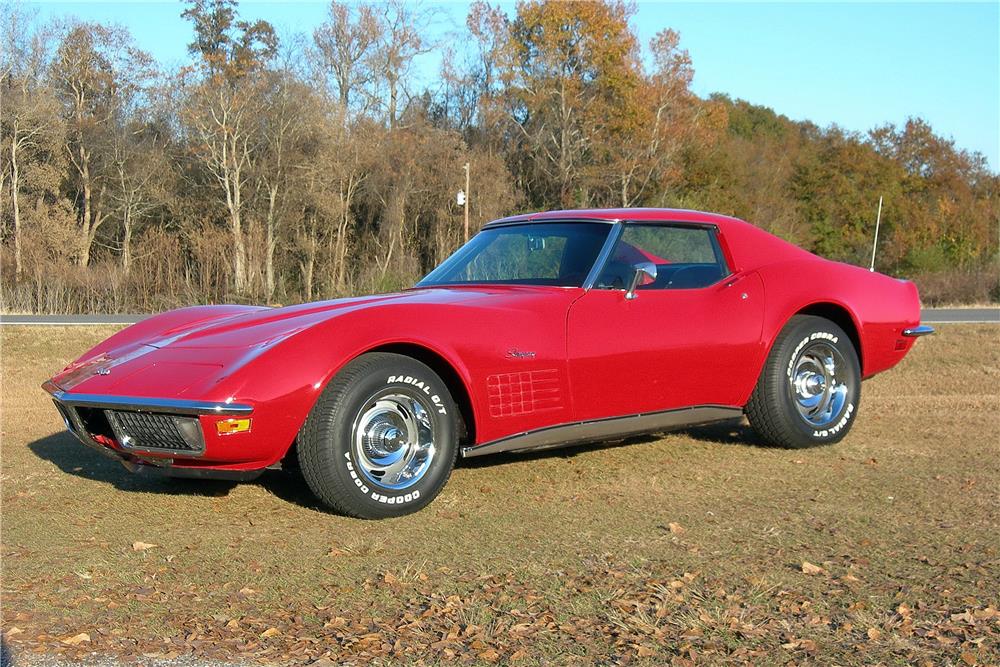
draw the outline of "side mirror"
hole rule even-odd
[[[636,291],[638,287],[654,283],[657,277],[657,268],[655,264],[651,262],[639,262],[633,266],[633,273],[625,298],[631,300],[637,297]]]

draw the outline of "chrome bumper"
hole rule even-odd
[[[149,476],[216,479],[235,481],[247,481],[257,478],[264,470],[236,470],[175,466],[173,456],[196,460],[204,454],[204,440],[199,429],[196,439],[187,434],[184,440],[196,440],[200,446],[189,449],[173,449],[162,447],[145,447],[128,444],[130,439],[119,420],[130,413],[136,418],[183,421],[192,422],[191,428],[197,428],[197,415],[248,415],[254,410],[251,405],[185,400],[167,400],[131,397],[66,393],[50,381],[42,386],[50,394],[69,432],[85,445],[120,463],[132,473]],[[94,427],[94,420],[101,421],[95,413],[103,414],[106,428]],[[121,449],[104,444],[109,436]],[[90,423],[83,411],[88,411]]]
[[[916,327],[904,329],[901,334],[905,337],[919,337],[935,333],[935,330],[930,326],[921,324]]]
[[[67,406],[127,410],[141,412],[157,412],[190,415],[247,415],[253,412],[253,407],[245,404],[177,399],[165,399],[95,394],[82,394],[66,392],[50,381],[46,381],[42,386],[54,399]]]

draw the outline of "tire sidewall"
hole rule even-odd
[[[792,329],[782,344],[781,365],[780,370],[782,418],[807,442],[814,445],[832,444],[845,437],[857,415],[860,398],[861,374],[858,359],[852,342],[843,329],[832,322],[821,318],[810,318]],[[837,371],[845,373],[848,386],[848,395],[841,410],[828,426],[820,428],[806,422],[796,409],[791,380],[795,362],[800,354],[816,343],[826,343],[837,349],[847,368]]]
[[[344,388],[344,394],[325,439],[331,455],[329,461],[338,483],[345,489],[361,514],[373,517],[399,516],[421,509],[438,494],[449,477],[455,459],[457,437],[456,408],[445,384],[430,368],[417,361],[400,357],[399,363],[385,366],[357,379]],[[417,399],[429,414],[433,426],[435,453],[431,463],[419,481],[404,489],[389,489],[372,482],[359,470],[354,440],[355,422],[374,399],[386,394],[401,394]]]

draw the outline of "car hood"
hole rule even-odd
[[[142,395],[155,391],[157,395],[181,397],[215,384],[275,345],[305,330],[353,312],[396,306],[516,308],[526,295],[548,292],[553,288],[517,286],[485,287],[420,288],[397,293],[340,299],[276,308],[230,309],[211,317],[194,315],[165,327],[152,327],[142,335],[89,352],[52,379],[55,384],[66,391]]]
[[[241,348],[271,344],[317,324],[353,312],[399,305],[452,306],[498,306],[524,295],[553,288],[516,286],[484,287],[419,288],[396,293],[338,299],[276,308],[260,309],[172,328],[145,341],[147,345],[158,348],[190,349],[195,348]]]

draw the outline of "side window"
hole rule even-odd
[[[650,262],[656,265],[658,278],[653,282],[642,286],[638,289],[689,289],[710,286],[729,274],[713,229],[678,226],[627,224],[595,286],[607,289],[626,289],[632,276],[634,265],[641,262]]]

